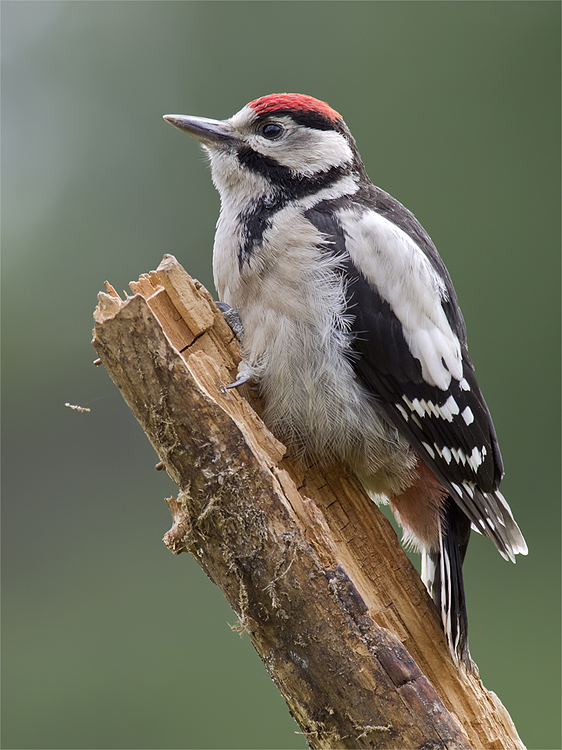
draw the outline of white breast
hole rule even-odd
[[[325,237],[303,216],[302,207],[288,206],[275,215],[274,228],[266,230],[262,244],[255,249],[249,264],[238,267],[238,248],[229,229],[233,220],[224,212],[219,222],[215,247],[215,272],[222,299],[237,310],[244,326],[243,367],[260,383],[266,406],[264,417],[270,429],[294,451],[329,458],[337,458],[351,464],[361,473],[373,475],[381,469],[385,476],[380,491],[403,486],[405,472],[410,470],[414,460],[409,453],[407,444],[376,410],[372,400],[357,381],[350,360],[351,340],[346,322],[345,280],[338,270],[339,260],[323,245]],[[403,462],[396,461],[396,453],[403,455]]]

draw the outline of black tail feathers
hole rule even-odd
[[[442,623],[450,650],[454,658],[469,672],[473,672],[476,668],[470,656],[468,644],[468,622],[462,568],[471,530],[471,522],[450,497],[445,500],[444,512],[441,523],[440,550],[429,554],[430,567],[434,570],[433,580],[429,582],[429,590],[441,614]]]

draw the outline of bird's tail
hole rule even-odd
[[[471,530],[471,522],[451,498],[447,497],[444,503],[444,511],[441,522],[439,551],[424,553],[422,561],[422,577],[441,614],[442,623],[451,653],[456,662],[470,672],[476,670],[471,658],[468,645],[468,624],[462,568]]]

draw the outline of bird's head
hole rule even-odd
[[[282,194],[286,197],[303,195],[303,191],[317,183],[329,184],[346,177],[359,178],[365,172],[353,138],[341,116],[327,104],[310,96],[284,93],[267,95],[251,102],[226,121],[180,115],[165,115],[164,120],[199,140],[210,156],[213,178],[223,197],[230,189],[239,190],[244,187],[252,192]]]

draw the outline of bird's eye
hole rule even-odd
[[[282,134],[284,130],[283,126],[280,123],[270,122],[263,125],[261,129],[261,134],[269,140],[274,140],[279,138]]]

